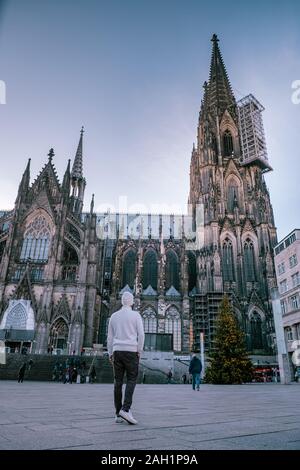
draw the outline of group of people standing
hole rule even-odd
[[[75,363],[72,359],[70,363],[67,361],[65,365],[57,362],[54,367],[52,377],[53,381],[67,383],[76,383],[79,375],[80,377],[80,383],[85,383],[87,375],[89,374],[90,381],[91,383],[95,382],[96,378],[96,370],[93,364],[90,370],[91,371],[87,371],[86,362],[75,361]]]

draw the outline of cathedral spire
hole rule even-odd
[[[94,194],[92,194],[92,197],[90,205],[90,214],[93,214],[94,208]]]
[[[29,189],[30,179],[30,167],[31,159],[29,158],[27,163],[26,168],[23,174],[19,187],[18,195],[21,195]]]
[[[82,152],[83,144],[83,137],[84,129],[82,126],[80,133],[80,137],[75,157],[72,169],[71,175],[72,195],[71,194],[72,200],[72,211],[79,217],[82,211],[84,195],[86,183],[85,179],[83,176],[83,166],[82,162],[83,158],[83,150]]]
[[[72,177],[75,178],[83,178],[83,139],[84,127],[82,126],[80,133],[80,137],[75,157],[72,169]]]
[[[204,88],[204,105],[206,110],[221,117],[226,109],[230,110],[234,110],[236,103],[235,99],[227,73],[218,44],[219,40],[216,34],[213,34],[211,41],[213,42],[212,51],[209,80],[208,84],[205,83]]]
[[[70,181],[71,177],[70,170],[70,164],[71,160],[69,159],[68,158],[68,163],[67,168],[64,175],[62,186],[63,190],[65,190],[67,194],[69,194],[70,188]]]

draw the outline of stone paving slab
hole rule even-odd
[[[25,382],[21,384],[11,381],[0,381],[0,449],[70,449],[109,450],[140,449],[191,450],[256,449],[260,450],[273,449],[300,449],[300,384],[285,385],[275,384],[253,384],[237,386],[225,386],[201,385],[200,393],[193,391],[191,386],[168,384],[159,385],[145,384],[137,385],[134,398],[133,413],[139,421],[138,426],[131,426],[126,423],[120,425],[114,424],[113,389],[112,384],[66,384],[39,382]]]

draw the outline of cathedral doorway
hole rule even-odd
[[[53,324],[50,331],[50,340],[49,345],[51,349],[51,351],[54,350],[60,350],[60,352],[67,352],[67,346],[69,329],[67,324],[65,320],[62,318],[58,318]]]

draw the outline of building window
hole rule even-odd
[[[196,260],[196,256],[191,252],[189,252],[188,255],[188,289],[190,293],[195,287],[196,289],[197,279],[197,275]]]
[[[297,265],[297,257],[295,253],[294,255],[292,255],[289,259],[290,268],[291,268]]]
[[[171,286],[175,287],[176,290],[179,290],[180,286],[179,285],[179,266],[178,257],[174,251],[173,250],[169,250],[166,255],[166,289],[168,290]]]
[[[125,287],[127,284],[132,290],[134,287],[135,280],[136,274],[136,254],[133,250],[129,250],[124,256],[123,261],[123,278],[122,287]]]
[[[287,310],[286,307],[286,303],[285,299],[284,299],[280,301],[281,305],[281,310],[282,314],[285,314]]]
[[[47,261],[50,243],[50,227],[45,217],[39,215],[32,221],[26,229],[24,236],[21,252],[20,259],[23,261],[29,259],[36,261]]]
[[[249,239],[248,238],[244,244],[244,257],[245,269],[246,281],[248,282],[252,282],[256,280],[255,267],[255,260],[254,247],[253,242]]]
[[[282,281],[281,281],[279,286],[280,292],[281,293],[285,293],[288,289],[287,281],[286,279]]]
[[[157,285],[158,277],[157,270],[158,272],[157,261],[157,256],[155,252],[155,251],[150,249],[146,253],[144,257],[143,264],[143,288],[146,289],[149,285],[155,290],[157,290]]]
[[[285,271],[285,266],[284,262],[283,262],[279,264],[278,267],[278,273],[279,275],[284,273]]]
[[[231,156],[233,151],[233,141],[232,136],[229,130],[226,130],[223,135],[223,142],[224,152],[224,156]]]
[[[77,280],[78,268],[79,263],[78,256],[76,251],[72,246],[65,242],[62,263],[62,280],[69,282],[76,282]]]
[[[300,339],[300,324],[299,322],[296,326],[297,337],[299,341]]]
[[[226,281],[233,281],[235,280],[234,273],[234,269],[233,250],[232,243],[227,237],[223,243],[222,252],[223,275],[223,280]]]
[[[296,242],[296,235],[294,232],[292,235],[288,237],[285,241],[285,246],[286,248],[291,245],[295,240]]]
[[[253,312],[250,322],[251,327],[251,331],[252,349],[262,349],[263,347],[262,334],[262,323],[260,315],[257,312]]]
[[[58,318],[54,323],[51,328],[50,333],[50,345],[54,348],[56,348],[66,350],[68,337],[69,329],[67,324],[63,318]]]
[[[144,328],[144,332],[147,333],[156,333],[157,331],[157,319],[155,311],[154,311],[150,306],[143,311],[142,316]]]
[[[275,250],[276,255],[277,255],[282,251],[283,251],[285,247],[284,244],[285,243],[282,243],[276,247]]]
[[[230,185],[228,188],[228,212],[231,213],[233,212],[235,207],[238,207],[238,189],[237,185]]]
[[[174,307],[170,307],[172,308],[169,308],[166,315],[165,324],[165,333],[168,333],[173,335],[173,349],[176,351],[181,351],[181,322],[180,315],[176,308]]]
[[[293,336],[292,329],[291,327],[287,327],[285,330],[286,336],[286,340],[289,342],[293,341]]]
[[[292,277],[292,283],[293,287],[295,287],[299,285],[300,283],[300,276],[298,271],[297,273],[293,274]]]
[[[19,303],[13,307],[9,313],[6,320],[5,328],[8,329],[12,329],[21,330],[26,329],[27,315],[26,311],[24,307],[21,303]]]
[[[295,310],[299,308],[299,300],[298,295],[294,295],[289,298],[289,300],[290,306],[292,310]]]

